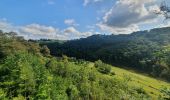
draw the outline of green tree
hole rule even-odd
[[[41,47],[41,51],[40,51],[44,56],[49,57],[50,55],[50,51],[47,46],[46,47],[45,45]]]

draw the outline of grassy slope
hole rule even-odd
[[[130,71],[123,69],[115,67],[113,67],[112,70],[116,73],[116,77],[122,77],[127,76],[131,77],[131,80],[129,84],[130,85],[144,88],[144,89],[147,93],[153,97],[153,99],[159,98],[157,97],[161,94],[159,90],[160,90],[160,88],[165,86],[169,88],[170,88],[170,83],[169,83],[159,80],[156,79],[148,76],[136,73],[132,71]]]
[[[154,99],[152,100],[156,100],[161,93],[160,92],[160,88],[165,86],[169,88],[170,88],[170,83],[163,81],[150,77],[146,75],[143,75],[133,71],[126,70],[121,68],[115,67],[112,68],[113,73],[114,71],[116,75],[114,76],[110,76],[113,77],[117,77],[119,78],[128,77],[126,78],[130,77],[131,82],[130,80],[129,85],[135,86],[137,87],[141,87]],[[94,65],[92,62],[89,66],[93,67]]]

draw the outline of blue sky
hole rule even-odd
[[[128,34],[134,31],[149,29],[156,27],[166,26],[170,24],[166,23],[161,23],[163,17],[161,16],[158,17],[153,14],[149,13],[158,9],[158,5],[157,0],[99,0],[0,0],[0,29],[6,31],[16,31],[20,35],[24,36],[26,38],[30,38],[37,39],[41,38],[62,39],[74,39],[78,38],[85,37],[95,34]]]

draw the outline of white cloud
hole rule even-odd
[[[86,6],[90,3],[94,3],[103,1],[105,0],[84,0],[84,1],[83,5]]]
[[[4,29],[2,30],[6,31],[10,30],[13,31],[12,27],[10,23],[6,23],[6,21],[2,20],[0,20],[0,29]]]
[[[121,34],[129,34],[136,31],[140,31],[139,27],[137,25],[133,25],[126,27],[118,28],[120,27],[116,27],[112,28],[114,27],[109,27],[108,25],[101,23],[97,24],[97,26],[103,31],[110,32],[116,35]]]
[[[76,29],[73,27],[69,27],[63,30],[64,35],[71,38],[72,37],[74,37],[76,39],[82,37],[87,37],[91,35],[96,34],[94,33],[89,31],[87,32],[81,32]]]
[[[50,26],[46,26],[37,24],[31,24],[29,25],[23,26],[19,28],[19,31],[21,34],[28,35],[27,37],[30,36],[30,38],[34,38],[32,37],[39,38],[56,38],[57,34],[61,33],[59,31],[59,29],[54,28]]]
[[[97,24],[97,26],[103,30],[106,30],[112,32],[114,34],[130,33],[134,31],[138,31],[139,29],[139,25],[141,24],[145,24],[155,22],[157,19],[157,15],[154,14],[153,11],[158,9],[159,8],[157,4],[156,6],[156,1],[154,0],[118,0],[114,6],[107,12],[103,18],[103,22]]]
[[[170,21],[163,19],[164,20],[163,23],[159,24],[157,24],[155,28],[164,27],[170,27]]]
[[[67,25],[72,26],[78,26],[80,25],[76,23],[74,19],[67,19],[63,22]]]
[[[3,19],[5,18],[1,19],[0,20],[0,30],[3,30],[5,32],[10,32],[11,31],[18,32],[18,28],[19,29],[17,26],[13,26],[11,23],[7,22],[7,19]]]
[[[96,34],[96,32],[86,31],[88,32],[81,32],[77,30],[77,29],[73,27],[69,27],[65,29],[61,30],[59,28],[55,28],[51,26],[47,26],[38,24],[31,24],[23,26],[19,26],[13,25],[10,23],[6,21],[2,20],[0,20],[0,30],[2,30],[6,32],[10,32],[11,31],[16,32],[19,34],[17,35],[23,36],[27,39],[39,39],[43,38],[54,39],[65,40],[76,39],[85,37],[89,36],[93,34]]]
[[[71,35],[77,35],[77,36],[81,35],[79,31],[78,31],[73,27],[69,27],[65,29],[64,28],[64,33],[68,35],[69,34],[71,33]]]

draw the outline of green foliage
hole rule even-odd
[[[2,90],[4,89],[0,89],[0,100],[8,100],[6,96],[6,93]]]
[[[106,64],[99,60],[94,63],[82,60],[78,60],[70,58],[66,56],[60,57],[55,58],[50,55],[47,47],[41,47],[36,43],[20,39],[13,33],[4,34],[4,33],[0,35],[0,49],[2,49],[2,54],[4,55],[0,60],[0,99],[5,100],[26,100],[24,99],[31,100],[120,100],[124,100],[128,99],[133,100],[141,100],[145,99],[149,100],[151,97],[141,88],[136,88],[128,84],[131,82],[131,78],[126,76],[120,78],[116,76],[110,65]]]
[[[100,72],[104,74],[109,74],[111,71],[111,66],[108,65],[103,63],[101,60],[99,60],[95,62],[95,66],[98,70]]]
[[[88,65],[90,64],[77,64],[77,65],[72,62],[66,62],[63,60],[58,60],[54,58],[45,58],[40,56],[36,56],[28,53],[22,52],[24,53],[21,52],[14,54],[7,57],[3,64],[3,67],[0,68],[1,74],[1,83],[0,87],[1,87],[3,91],[7,91],[7,92],[6,96],[10,98],[16,99],[20,99],[22,100],[23,98],[36,99],[54,100],[83,99],[90,100],[94,99],[96,100],[101,99],[105,99],[109,98],[112,99],[117,98],[121,98],[122,94],[127,94],[132,98],[131,92],[131,88],[129,88],[127,84],[128,82],[125,83],[124,80],[114,79],[113,79],[109,76],[110,75],[106,76],[103,74],[98,72],[98,68],[101,66],[95,67],[97,68]],[[5,94],[4,92],[4,96],[5,98]],[[45,62],[47,63],[42,63]],[[14,66],[9,66],[12,65]]]
[[[50,51],[47,46],[42,46],[42,47],[40,51],[44,56],[49,57],[50,55]]]
[[[163,88],[162,87],[160,91],[163,93],[163,98],[169,100],[170,98],[170,88],[164,87]]]
[[[143,88],[139,87],[135,88],[133,89],[135,89],[137,93],[142,94],[147,94]]]
[[[155,29],[148,31],[143,31],[135,32],[131,34],[127,35],[94,35],[86,38],[75,40],[67,41],[60,43],[60,41],[39,41],[41,45],[47,45],[51,51],[53,56],[60,56],[64,54],[71,57],[75,57],[79,59],[84,59],[90,61],[95,61],[99,59],[108,64],[109,64],[131,68],[136,70],[144,72],[155,77],[164,79],[170,81],[170,62],[169,58],[170,52],[169,46],[170,42],[170,33],[169,35],[170,28],[168,27],[166,28]],[[105,68],[101,67],[100,72],[105,73]]]
[[[14,97],[13,100],[25,100],[27,98],[25,98],[21,95],[17,96],[19,97]]]

